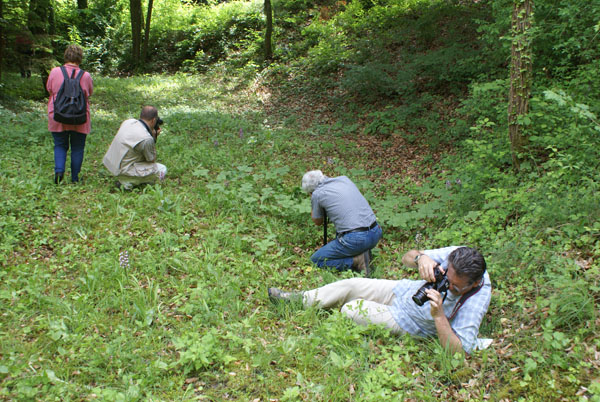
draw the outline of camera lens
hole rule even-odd
[[[424,291],[425,290],[419,289],[416,294],[412,296],[412,300],[419,306],[421,306],[429,299]]]
[[[426,282],[413,296],[412,299],[417,305],[422,306],[427,300],[428,302],[428,297],[425,291],[428,289],[433,288],[435,287],[435,283],[430,282]]]

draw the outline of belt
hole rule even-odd
[[[370,226],[366,227],[361,227],[354,229],[346,231],[340,233],[336,233],[337,238],[338,237],[341,237],[347,234],[355,232],[360,232],[367,231],[376,227],[377,225],[377,221],[374,221]]]

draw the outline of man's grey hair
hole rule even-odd
[[[324,181],[326,177],[321,170],[313,170],[305,173],[302,179],[302,184],[301,186],[304,191],[309,194],[313,193],[316,188],[320,183]]]
[[[486,263],[484,258],[478,250],[468,247],[459,247],[449,254],[448,261],[453,267],[457,275],[468,278],[471,284],[481,279],[486,270]]]

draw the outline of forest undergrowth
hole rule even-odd
[[[196,76],[180,74],[116,78],[96,77],[92,105],[92,132],[87,140],[82,184],[53,184],[52,139],[46,128],[45,103],[16,96],[36,90],[35,83],[12,76],[3,83],[4,97],[0,112],[0,193],[0,300],[0,398],[4,400],[182,400],[323,401],[440,400],[600,400],[600,344],[597,305],[600,298],[597,188],[600,181],[590,156],[575,158],[586,145],[595,143],[596,119],[565,94],[539,94],[537,124],[551,124],[547,110],[553,110],[555,140],[558,126],[577,125],[581,147],[543,148],[543,134],[537,140],[546,153],[543,161],[533,157],[520,178],[510,170],[506,138],[496,137],[501,108],[491,103],[505,87],[502,83],[473,88],[471,99],[462,104],[464,115],[471,105],[488,106],[466,130],[476,134],[462,142],[439,144],[420,132],[360,133],[330,125],[295,126],[293,115],[265,113],[263,97],[247,78],[223,74]],[[336,311],[304,310],[296,305],[272,305],[266,295],[268,285],[303,290],[357,274],[325,272],[309,265],[309,256],[320,245],[321,233],[310,221],[309,200],[299,187],[303,172],[320,167],[327,175],[349,175],[373,206],[385,232],[373,259],[377,278],[417,277],[399,261],[405,250],[462,244],[479,247],[486,257],[495,290],[479,336],[494,339],[490,348],[465,357],[446,354],[437,341],[397,337],[378,327],[358,327]],[[166,125],[158,143],[158,160],[170,169],[166,182],[128,192],[118,189],[100,161],[122,120],[136,116],[142,104],[156,105]]]

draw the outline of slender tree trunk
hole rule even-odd
[[[47,93],[46,84],[49,73],[50,65],[49,61],[53,58],[50,40],[48,34],[48,24],[51,5],[49,0],[30,0],[27,19],[27,23],[29,30],[33,36],[33,61],[40,73],[41,81],[43,87],[43,91]]]
[[[132,41],[132,62],[135,67],[139,66],[141,43],[142,12],[141,4],[141,0],[130,0],[130,15],[131,19]]]
[[[147,60],[149,41],[151,21],[151,17],[153,5],[153,0],[148,0],[148,6],[147,13],[145,30],[144,35],[144,39],[142,53],[142,61],[145,63]]]
[[[523,132],[523,119],[527,115],[532,82],[532,61],[531,36],[533,0],[514,0],[514,5],[512,17],[512,41],[511,50],[510,87],[508,113],[509,134],[511,145],[513,168],[518,172],[520,165],[519,156],[527,142]]]
[[[79,10],[83,10],[88,8],[88,1],[86,0],[77,0],[77,7]]]
[[[34,36],[42,36],[47,34],[48,30],[48,10],[50,7],[50,2],[47,0],[30,0],[28,13],[27,17],[27,21],[28,27],[31,32]]]
[[[52,0],[50,0],[49,4],[48,13],[48,34],[52,36],[56,34],[56,30],[55,9],[55,2]]]
[[[4,57],[4,46],[5,48],[4,39],[4,24],[0,22],[0,82],[2,79],[2,68]],[[0,21],[3,20],[3,0],[0,0]]]
[[[272,13],[272,9],[271,0],[264,0],[264,10],[266,18],[265,46],[265,59],[268,63],[272,60],[273,56],[272,51],[272,32],[273,28]]]

